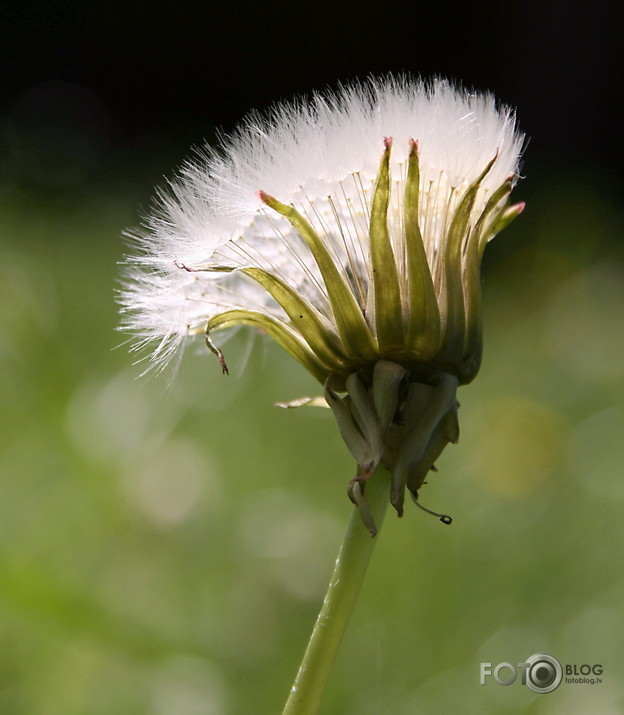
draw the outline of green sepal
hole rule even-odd
[[[457,442],[459,435],[459,426],[457,416],[457,403],[455,402],[442,418],[434,430],[421,458],[416,465],[414,470],[407,476],[406,485],[410,492],[417,498],[418,492],[424,481],[429,471],[435,470],[434,464],[448,444]]]
[[[292,206],[286,205],[264,192],[259,192],[259,196],[264,203],[288,220],[309,247],[322,275],[338,330],[347,353],[356,362],[375,359],[377,353],[377,345],[354,294],[338,269],[326,246],[306,219]]]
[[[365,496],[365,487],[363,482],[356,478],[350,482],[347,491],[349,498],[358,509],[363,522],[373,538],[378,532],[370,506]]]
[[[463,384],[470,382],[477,374],[481,363],[483,343],[482,332],[481,288],[480,271],[482,256],[480,249],[483,235],[487,232],[487,224],[492,214],[511,191],[512,185],[510,178],[497,189],[492,194],[469,236],[466,247],[464,259],[464,276],[465,328],[463,353],[459,370],[461,380]]]
[[[320,361],[328,366],[333,371],[344,370],[351,365],[344,354],[340,340],[331,322],[297,292],[283,281],[268,271],[255,267],[217,266],[209,264],[190,267],[183,264],[176,264],[181,268],[190,272],[219,272],[228,273],[239,271],[254,280],[273,297],[288,315],[294,328],[298,331]],[[216,349],[207,341],[210,349],[216,354]]]
[[[493,237],[507,226],[524,210],[525,204],[521,203],[510,206],[506,203],[498,209],[500,202],[513,190],[511,177],[494,192],[476,226],[465,256],[465,277],[464,284],[466,307],[466,332],[464,342],[464,352],[461,363],[460,376],[463,385],[469,382],[477,375],[481,362],[483,345],[482,328],[480,269],[484,251],[487,244]],[[493,212],[495,216],[487,222]]]
[[[416,473],[434,432],[439,423],[456,401],[456,392],[459,380],[454,375],[443,373],[438,384],[431,393],[422,412],[408,428],[403,445],[399,452],[393,469],[391,487],[391,502],[400,517],[403,512],[404,494],[406,485],[411,475]]]
[[[482,255],[486,245],[493,237],[504,229],[518,216],[525,210],[525,202],[519,202],[519,203],[503,207],[497,214],[480,241],[480,254]]]
[[[401,352],[405,344],[400,286],[397,267],[390,239],[387,222],[387,215],[390,197],[390,176],[389,165],[392,141],[385,138],[385,149],[381,162],[372,201],[369,231],[373,288],[374,292],[376,333],[379,345],[379,351],[382,356]]]
[[[406,369],[394,362],[382,360],[376,363],[373,374],[372,393],[374,406],[382,434],[388,429],[394,420],[399,399],[399,390],[402,382],[407,373]]]
[[[360,380],[357,373],[353,373],[346,378],[346,388],[351,401],[350,409],[370,448],[374,468],[379,464],[383,450],[383,443],[379,419],[371,396]]]
[[[255,311],[240,309],[234,309],[218,314],[209,320],[206,329],[206,339],[210,348],[211,344],[214,351],[219,357],[220,351],[212,345],[209,335],[213,330],[238,325],[247,325],[260,328],[285,350],[316,378],[323,384],[327,378],[329,371],[295,331],[282,321],[274,317]]]
[[[390,472],[393,472],[399,454],[405,442],[406,437],[421,418],[425,411],[435,388],[427,384],[419,382],[408,382],[405,396],[401,398],[399,412],[395,417],[394,421],[384,433],[384,449],[383,462]]]
[[[361,469],[367,473],[373,470],[374,464],[374,458],[369,443],[357,425],[349,408],[345,402],[333,389],[334,378],[330,375],[325,383],[325,398],[335,417],[342,438]]]
[[[479,189],[483,180],[498,158],[497,153],[478,177],[467,189],[454,213],[448,232],[445,249],[442,298],[444,307],[443,314],[444,334],[440,351],[435,360],[445,367],[456,368],[463,354],[465,330],[465,314],[463,280],[463,264],[462,253],[471,212]]]
[[[420,173],[417,141],[410,140],[410,149],[407,178],[404,197],[404,228],[409,288],[409,319],[406,338],[406,351],[420,360],[425,361],[432,359],[439,350],[441,342],[440,317],[438,303],[419,225],[419,193]]]
[[[277,301],[287,314],[293,327],[300,333],[314,354],[333,371],[344,370],[348,365],[340,340],[329,320],[325,317],[296,291],[274,275],[263,269],[252,267],[239,269],[258,283]]]
[[[435,389],[433,386],[419,382],[412,382],[409,386],[407,396],[403,410],[403,422],[407,425],[414,425],[423,415]]]

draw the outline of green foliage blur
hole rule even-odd
[[[265,338],[242,329],[223,346],[232,374],[226,378],[201,342],[187,350],[176,375],[142,378],[119,332],[113,294],[124,249],[120,230],[137,222],[138,193],[103,184],[58,193],[7,187],[0,194],[0,712],[15,715],[260,715],[280,712],[316,616],[351,507],[345,490],[355,468],[327,409],[277,409],[273,403],[319,393],[319,386]],[[484,267],[485,360],[476,382],[460,390],[461,442],[445,451],[421,496],[424,505],[455,517],[450,528],[412,507],[401,521],[389,514],[324,702],[325,715],[533,713],[543,715],[624,713],[624,493],[622,435],[624,431],[624,267],[620,215],[607,181],[599,176],[531,167],[531,181],[516,194],[527,201],[527,212],[489,246]],[[603,664],[602,684],[562,684],[554,693],[539,696],[521,685],[478,684],[480,662],[520,662],[542,650],[565,664]]]

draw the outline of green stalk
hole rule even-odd
[[[338,650],[353,610],[378,537],[373,538],[363,522],[359,510],[354,506],[336,562],[329,586],[300,667],[282,715],[315,715],[318,711]],[[365,494],[378,530],[380,531],[389,501],[389,479],[386,470],[380,466],[366,484]]]

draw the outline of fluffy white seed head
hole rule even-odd
[[[403,194],[411,138],[418,142],[420,162],[419,224],[431,272],[435,275],[441,245],[452,214],[467,187],[474,182],[494,156],[498,157],[480,186],[471,214],[475,223],[492,193],[517,172],[524,136],[517,131],[513,111],[496,105],[493,95],[471,93],[440,79],[427,82],[385,77],[343,87],[336,92],[279,105],[266,115],[252,114],[216,149],[207,148],[184,165],[175,181],[158,195],[156,210],[139,231],[129,234],[136,250],[129,258],[121,300],[125,328],[138,337],[137,349],[152,343],[151,364],[164,366],[188,336],[203,333],[210,318],[233,307],[261,311],[283,319],[283,310],[265,290],[242,273],[189,272],[180,268],[204,266],[262,267],[294,288],[331,320],[328,298],[317,266],[298,233],[283,217],[271,212],[258,196],[259,189],[296,208],[315,228],[351,285],[363,310],[369,302],[370,260],[368,228],[372,196],[385,136],[393,138],[390,171],[393,184],[387,222],[401,277],[405,275],[402,236]]]

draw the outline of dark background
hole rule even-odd
[[[3,12],[2,112],[6,120],[9,160],[4,161],[5,182],[28,181],[62,188],[96,178],[123,175],[149,184],[180,162],[190,146],[213,138],[215,128],[229,131],[250,108],[265,109],[277,100],[387,71],[453,77],[479,89],[490,89],[503,101],[517,108],[521,126],[531,138],[526,159],[534,168],[565,166],[579,173],[599,164],[603,173],[616,175],[622,159],[621,124],[622,42],[616,5],[605,2],[479,2],[348,3],[134,2],[26,2],[10,2]],[[35,155],[37,167],[28,166]]]

